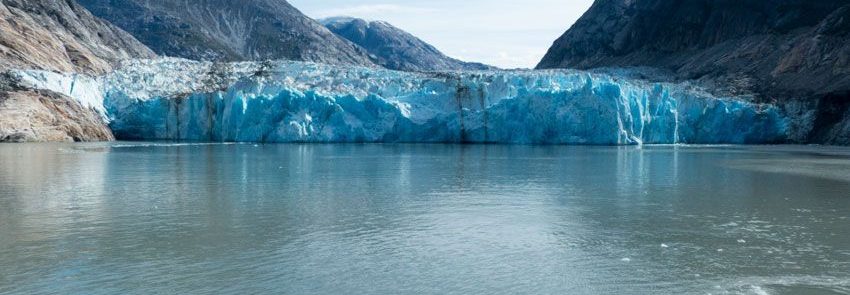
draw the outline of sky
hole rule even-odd
[[[436,47],[449,56],[468,61],[480,62],[504,68],[534,68],[554,41],[566,31],[592,4],[593,0],[327,0],[289,0],[289,2],[307,15],[316,19],[335,16],[350,16],[373,20],[382,20],[411,33]]]

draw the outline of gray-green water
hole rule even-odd
[[[850,149],[814,147],[609,147],[406,145],[186,145],[113,143],[65,145],[48,144],[0,145],[0,294],[842,294],[850,291]]]

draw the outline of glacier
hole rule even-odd
[[[125,61],[112,73],[99,77],[29,71],[18,72],[25,84],[66,94],[101,112],[118,139],[141,140],[173,140],[229,142],[355,142],[478,143],[627,145],[638,144],[750,144],[783,142],[788,139],[790,121],[779,107],[769,104],[756,104],[743,97],[717,97],[689,83],[659,83],[629,78],[616,72],[605,73],[570,70],[526,70],[414,73],[360,67],[333,66],[314,63],[285,61],[229,63],[198,62],[171,58]]]

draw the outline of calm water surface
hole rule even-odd
[[[40,144],[0,145],[0,294],[697,294],[848,294],[850,285],[850,149],[815,147],[567,147],[418,145],[206,145],[113,143],[105,144]]]

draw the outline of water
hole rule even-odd
[[[850,149],[815,147],[593,147],[452,145],[191,145],[114,143],[106,144],[42,144],[0,145],[0,294],[634,294],[848,294],[850,288]]]

